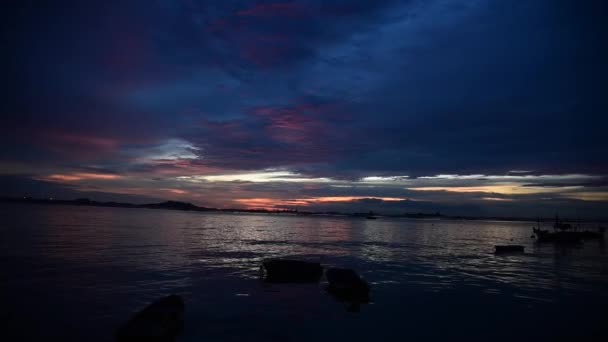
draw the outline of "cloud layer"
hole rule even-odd
[[[7,53],[3,58],[3,124],[0,128],[0,173],[17,181],[10,192],[27,192],[33,180],[50,194],[60,186],[76,191],[178,199],[222,207],[277,207],[304,206],[317,209],[364,210],[366,206],[391,211],[442,209],[475,213],[519,213],[572,207],[599,216],[608,200],[605,176],[608,172],[606,133],[608,104],[601,90],[606,73],[606,34],[602,1],[544,0],[518,3],[504,0],[358,1],[173,1],[59,1],[43,6],[16,3],[1,15],[7,26]]]

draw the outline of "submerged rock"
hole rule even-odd
[[[319,282],[320,279],[323,273],[323,268],[319,262],[314,262],[298,260],[280,259],[272,259],[270,260],[265,260],[262,266],[265,272],[265,281],[272,283],[308,283]]]
[[[176,294],[163,298],[149,305],[137,313],[117,330],[116,335],[116,341],[121,342],[169,342],[173,341],[183,328],[183,321],[184,303],[182,298]]]
[[[526,248],[522,245],[496,245],[495,248],[495,254],[514,253],[523,253],[525,249]]]
[[[332,268],[327,270],[326,275],[329,284],[327,288],[327,291],[340,301],[348,301],[354,303],[365,303],[369,302],[369,297],[370,287],[353,269]]]

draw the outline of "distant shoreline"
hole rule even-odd
[[[173,201],[167,201],[158,203],[138,204],[119,202],[101,202],[83,198],[71,200],[47,199],[24,197],[0,197],[0,203],[42,204],[43,205],[65,205],[122,208],[159,209],[185,211],[206,212],[256,213],[277,215],[278,214],[285,214],[303,216],[339,216],[367,218],[370,213],[361,213],[325,212],[316,212],[293,210],[238,209],[234,208],[225,209],[202,207],[187,202]],[[452,220],[483,221],[520,221],[537,222],[539,218],[523,217],[501,217],[479,216],[443,215],[439,213],[419,213],[387,214],[371,213],[374,216],[379,217],[398,218],[421,219]],[[581,219],[580,222],[608,222],[608,219],[597,219],[591,220]],[[541,222],[554,222],[554,217],[548,218],[540,218]],[[574,220],[563,219],[566,221],[576,221]]]

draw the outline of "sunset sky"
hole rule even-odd
[[[0,127],[0,196],[25,196],[146,202],[174,199],[211,207],[357,211],[375,211],[383,213],[424,212],[471,215],[551,216],[557,212],[584,217],[608,217],[608,122],[606,4],[602,1],[550,0],[299,1],[281,2],[241,0],[211,1],[186,0],[126,1],[49,1],[35,6],[19,0],[3,9],[2,120]]]

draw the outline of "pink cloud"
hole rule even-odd
[[[164,188],[159,190],[166,191],[173,194],[180,195],[188,195],[190,192],[186,190],[170,188]]]
[[[298,198],[290,199],[268,198],[241,198],[233,200],[237,203],[244,206],[249,209],[259,209],[274,210],[288,206],[298,206],[305,207],[317,203],[345,202],[349,202],[366,199],[374,199],[386,201],[401,201],[405,200],[404,198],[388,197],[364,196],[319,196],[321,197]]]
[[[178,176],[201,175],[216,173],[223,171],[221,169],[203,164],[200,161],[191,159],[168,159],[146,160],[135,159],[135,162],[139,164],[136,168],[128,173],[129,175],[138,176]]]
[[[207,26],[206,30],[224,40],[232,46],[234,51],[241,60],[263,68],[271,67],[283,63],[293,46],[293,42],[288,35],[274,32],[261,32],[255,29],[256,25],[252,25],[252,21],[259,21],[271,17],[284,17],[293,18],[307,16],[313,13],[304,6],[296,3],[268,3],[264,4],[257,4],[253,7],[238,11],[234,15],[214,20]]]
[[[62,133],[52,134],[51,132],[51,139],[57,142],[64,144],[74,144],[78,145],[91,147],[102,150],[113,150],[119,145],[119,141],[115,139],[101,136],[88,135],[81,133]]]
[[[270,121],[266,128],[266,132],[275,139],[283,142],[290,143],[310,144],[316,141],[322,141],[327,134],[327,129],[324,122],[311,116],[304,114],[302,110],[308,108],[304,105],[300,105],[295,107],[260,107],[255,109],[254,113],[258,116]]]
[[[43,148],[58,154],[64,155],[70,158],[85,160],[92,159],[97,159],[116,152],[122,143],[118,138],[84,132],[48,131],[43,133],[35,139],[35,145]]]
[[[263,106],[250,108],[245,111],[248,115],[242,118],[224,122],[203,121],[202,125],[205,129],[205,133],[190,140],[205,151],[204,158],[208,165],[238,169],[256,169],[284,165],[294,165],[313,162],[321,162],[332,158],[339,153],[346,153],[357,148],[358,143],[349,141],[350,137],[343,131],[334,129],[331,123],[337,120],[344,121],[343,114],[340,110],[340,106],[333,104],[318,104],[302,102],[284,106]]]

